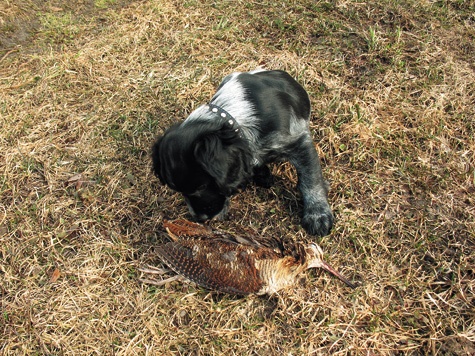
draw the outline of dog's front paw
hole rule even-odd
[[[334,222],[334,218],[332,213],[329,207],[323,207],[316,209],[308,209],[304,214],[302,221],[302,227],[311,235],[325,236],[329,234]]]

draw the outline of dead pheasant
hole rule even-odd
[[[285,244],[277,239],[260,239],[259,242],[252,238],[233,235],[217,230],[213,231],[207,227],[184,220],[167,221],[163,224],[173,241],[157,248],[156,252],[160,258],[164,262],[179,275],[162,281],[150,280],[140,280],[147,283],[162,285],[172,280],[181,279],[188,279],[203,287],[225,293],[239,295],[255,294],[260,295],[273,293],[293,285],[298,274],[310,268],[320,267],[336,276],[350,287],[355,289],[355,286],[323,260],[323,251],[318,245],[311,243],[305,246],[299,243]],[[161,274],[165,272],[157,268],[139,270],[143,272]]]

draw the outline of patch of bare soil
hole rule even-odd
[[[65,13],[70,13],[75,19],[88,22],[91,21],[96,21],[98,26],[103,25],[105,19],[100,16],[110,9],[115,10],[129,5],[134,2],[123,0],[113,0],[107,1],[87,0],[67,1],[59,0],[53,1],[31,0],[27,0],[20,4],[5,2],[0,3],[0,51],[4,50],[8,51],[20,46],[23,47],[28,47],[32,44],[32,39],[42,31],[42,26],[41,17],[43,14],[54,13],[58,14]]]
[[[440,351],[442,355],[475,355],[475,344],[469,340],[465,338],[460,337],[458,338],[450,338],[443,342],[441,346]]]

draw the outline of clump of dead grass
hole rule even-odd
[[[76,13],[60,2],[52,8],[39,7],[49,21],[38,21],[27,42],[8,43],[0,54],[0,187],[0,288],[1,294],[0,349],[4,355],[58,354],[395,354],[469,354],[475,351],[474,288],[474,112],[473,5],[450,1],[412,5],[408,3],[285,1],[283,6],[269,2],[182,2],[151,0],[126,6],[83,3]],[[313,101],[312,128],[326,176],[331,184],[331,203],[337,220],[332,235],[318,239],[333,265],[362,285],[353,292],[323,274],[311,271],[297,288],[269,298],[233,298],[178,284],[157,288],[137,283],[137,266],[158,262],[152,248],[166,239],[160,227],[163,217],[188,217],[182,197],[159,184],[151,174],[148,150],[155,136],[190,113],[196,106],[209,99],[222,77],[233,71],[261,67],[286,69],[306,87]],[[252,187],[233,199],[229,217],[216,225],[229,230],[310,240],[300,227],[301,209],[294,170],[289,164],[275,165],[276,185],[270,191]],[[0,26],[14,26],[13,18],[37,16],[13,0]],[[67,25],[61,33],[53,33],[61,24]]]

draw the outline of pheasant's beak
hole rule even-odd
[[[338,278],[350,287],[354,289],[356,288],[356,285],[355,285],[348,280],[348,279],[343,276],[337,271],[327,263],[321,260],[320,267],[329,272]]]

